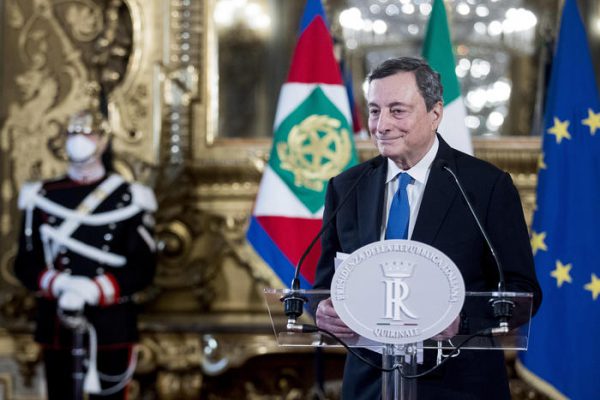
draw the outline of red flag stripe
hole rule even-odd
[[[306,29],[300,37],[297,44],[292,60],[287,82],[312,83],[339,84],[343,84],[338,64],[334,57],[333,48],[333,43],[329,32],[322,18],[318,15]]]
[[[319,231],[323,222],[319,219],[294,218],[274,216],[260,216],[256,219],[278,247],[286,256],[290,262],[296,265],[311,241]],[[301,274],[312,284],[314,281],[316,266],[321,250],[320,242],[317,242],[306,258],[301,268]]]

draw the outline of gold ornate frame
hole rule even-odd
[[[162,398],[196,398],[212,389],[214,398],[288,396],[294,393],[307,393],[299,372],[306,364],[293,371],[282,369],[276,357],[290,360],[290,351],[299,361],[305,351],[277,348],[262,297],[262,288],[282,286],[274,274],[248,247],[245,240],[245,230],[271,144],[268,139],[228,139],[216,137],[215,36],[211,15],[214,1],[121,0],[130,13],[132,45],[122,82],[110,93],[111,123],[116,131],[114,144],[118,170],[127,176],[145,181],[155,187],[160,204],[157,231],[162,247],[159,271],[153,288],[140,297],[145,309],[141,322],[140,362],[131,398],[153,389]],[[85,93],[79,90],[91,76],[81,57],[85,45],[70,37],[73,28],[59,10],[70,4],[104,12],[98,2],[90,0],[5,0],[4,8],[2,55],[4,60],[23,51],[22,38],[28,16],[38,11],[57,37],[58,49],[46,53],[50,62],[37,68],[27,79],[52,83],[67,92],[58,103],[47,93],[35,90],[32,97],[24,100],[15,81],[32,68],[25,63],[16,63],[5,69],[1,77],[4,96],[0,111],[2,125],[0,173],[2,183],[1,224],[2,241],[0,315],[9,330],[0,332],[0,337],[14,337],[15,332],[30,331],[29,319],[32,303],[13,277],[11,263],[15,253],[17,232],[16,193],[24,180],[51,177],[65,167],[59,155],[48,147],[48,137],[58,133],[68,114],[76,109]],[[510,171],[520,191],[528,221],[534,206],[539,139],[534,137],[512,137],[499,139],[474,139],[476,155]],[[229,393],[221,390],[218,381],[240,369],[246,373]],[[21,366],[31,366],[36,358],[35,346],[28,340],[29,357],[18,359],[14,346],[2,355],[12,355]],[[52,79],[53,65],[70,65],[74,72],[71,79]],[[367,159],[376,153],[370,142],[359,142],[360,159]],[[262,357],[268,362],[261,376],[252,371],[252,361]],[[342,354],[334,351],[330,356],[340,374]],[[180,38],[189,33],[191,46],[183,48]],[[271,384],[259,387],[250,382],[257,377]],[[44,55],[44,49],[37,49],[31,56]],[[33,111],[38,118],[27,118]]]

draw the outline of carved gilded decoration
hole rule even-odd
[[[62,153],[62,133],[66,116],[91,101],[90,83],[101,82],[109,88],[110,123],[113,128],[116,169],[127,177],[139,179],[154,186],[159,202],[157,233],[160,244],[160,263],[154,287],[138,296],[144,308],[138,367],[130,392],[130,399],[147,398],[149,392],[158,399],[235,398],[260,399],[300,399],[315,393],[306,383],[314,381],[314,352],[309,349],[279,348],[274,340],[262,293],[264,287],[282,287],[282,283],[246,244],[245,230],[271,144],[267,139],[228,139],[215,136],[218,92],[216,82],[216,37],[212,17],[214,1],[72,0],[5,0],[2,27],[2,56],[7,64],[0,77],[3,97],[0,107],[0,175],[1,179],[0,226],[0,320],[5,330],[0,330],[0,359],[12,357],[25,380],[34,379],[39,352],[30,335],[34,298],[23,291],[11,272],[20,220],[16,207],[16,196],[23,181],[50,177],[62,173],[65,166]],[[509,171],[520,190],[528,221],[534,206],[539,138],[513,138],[475,141],[475,153]],[[344,354],[335,350],[323,357],[329,367],[325,377],[327,398],[337,398]],[[0,387],[9,399],[16,387],[0,368]],[[367,141],[358,143],[361,160],[374,156],[377,150]]]

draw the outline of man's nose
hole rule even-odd
[[[380,112],[379,117],[377,123],[377,131],[381,133],[385,133],[391,129],[391,116],[388,110],[382,109]]]

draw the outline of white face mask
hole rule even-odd
[[[95,153],[97,149],[97,144],[93,141],[89,139],[84,135],[80,134],[76,134],[68,137],[66,141],[66,152],[70,161],[73,162],[80,163],[88,161]]]

